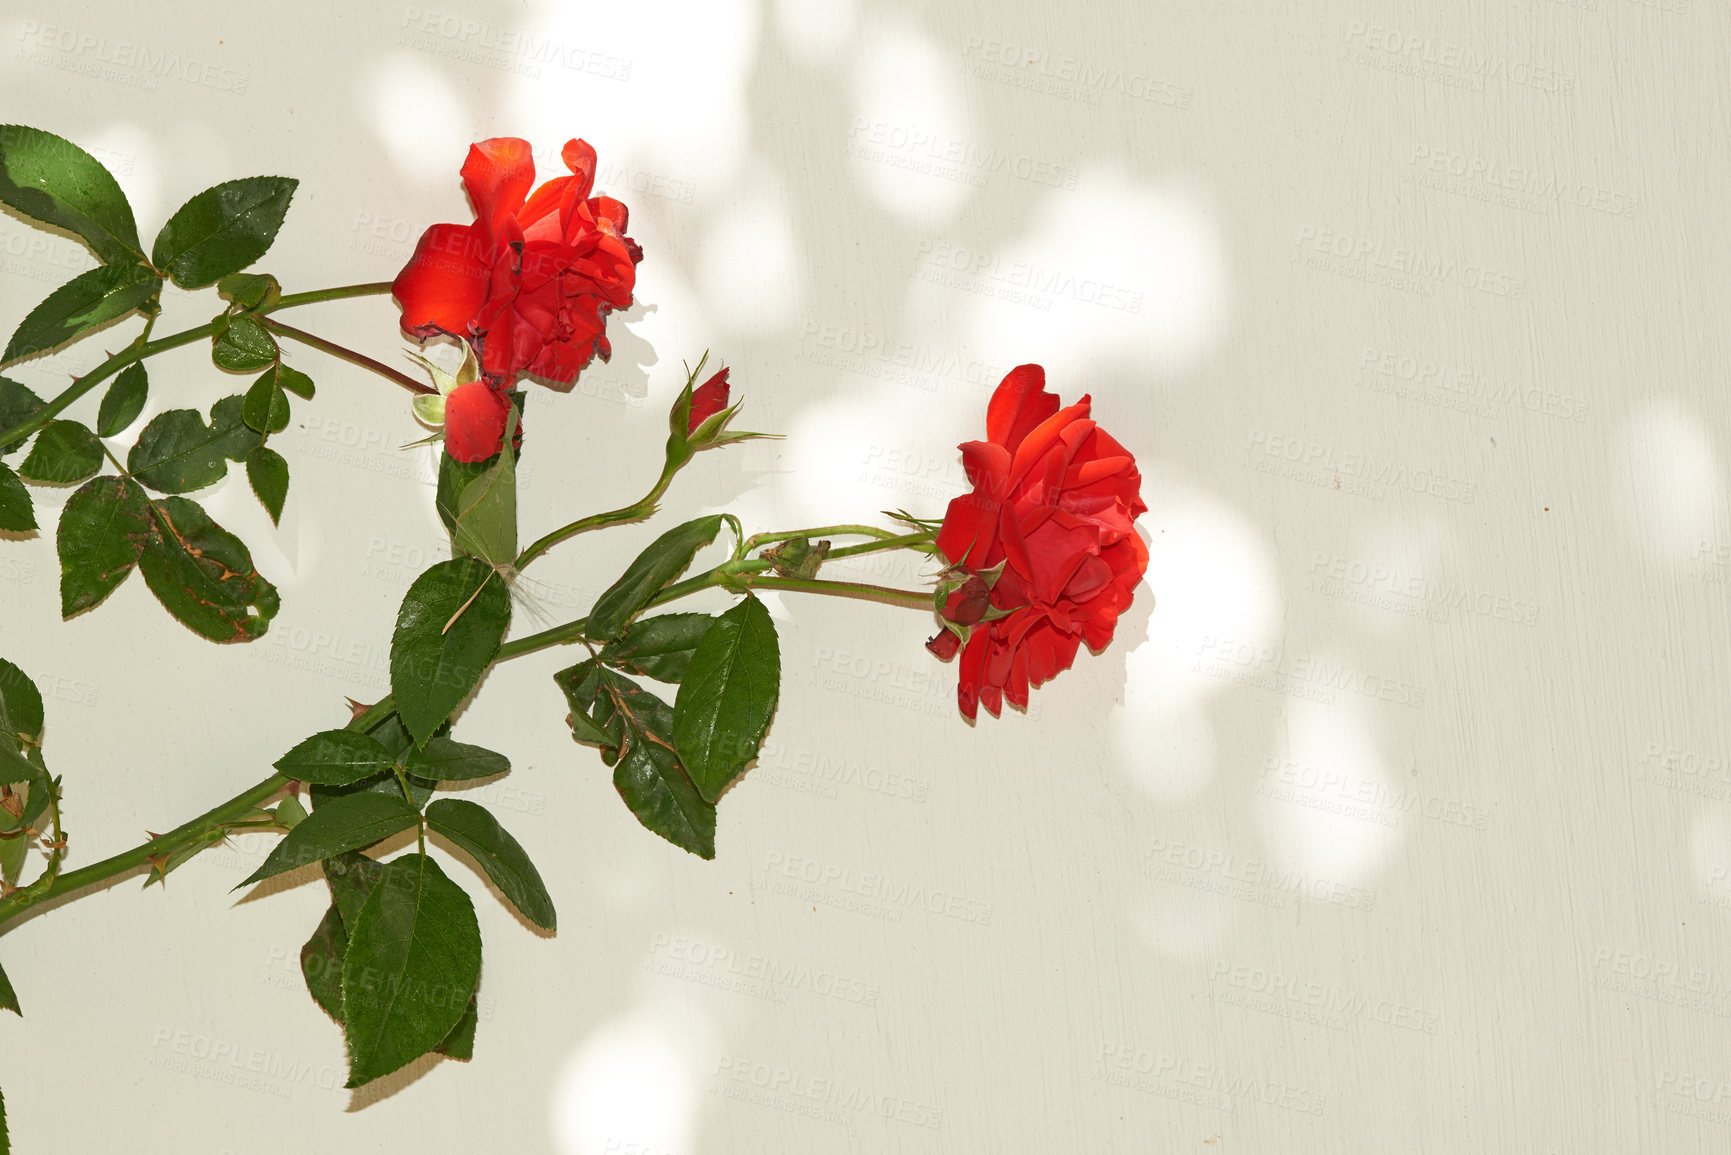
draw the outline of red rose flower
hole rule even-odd
[[[694,433],[703,421],[726,408],[729,396],[728,369],[724,367],[695,390],[692,394],[688,420],[687,435]]]
[[[470,225],[435,224],[424,233],[411,260],[393,284],[405,331],[423,340],[439,332],[462,337],[476,346],[483,370],[496,388],[507,388],[525,371],[562,384],[571,382],[595,354],[609,358],[604,319],[610,310],[630,306],[641,249],[626,235],[627,209],[611,197],[590,197],[596,163],[595,151],[583,140],[568,141],[561,155],[573,175],[551,179],[533,192],[534,170],[529,143],[517,138],[494,138],[472,145],[461,173],[478,218]]]
[[[1030,689],[1070,667],[1081,641],[1097,652],[1111,641],[1118,616],[1128,607],[1149,560],[1146,547],[1134,531],[1133,520],[1147,510],[1139,495],[1140,477],[1133,456],[1089,418],[1089,396],[1066,409],[1044,387],[1044,370],[1035,364],[1013,368],[996,389],[987,412],[988,439],[959,446],[974,492],[952,499],[935,544],[952,565],[990,580],[990,571],[1002,567],[990,586],[991,621],[979,601],[980,583],[965,581],[946,600],[945,617],[967,631],[966,643],[947,628],[928,645],[945,660],[961,650],[958,696],[961,711],[972,720],[980,702],[996,717],[1004,699],[1025,710]]]

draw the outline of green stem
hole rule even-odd
[[[907,548],[930,555],[935,549],[930,534],[923,532],[894,536],[888,536],[875,541],[831,550],[826,556],[825,560],[831,560],[897,548]]]
[[[115,877],[147,864],[151,859],[173,853],[206,839],[212,832],[235,824],[288,784],[281,774],[274,774],[209,811],[160,836],[97,863],[32,883],[0,901],[0,927],[33,907]],[[387,697],[353,719],[345,729],[365,731],[395,709],[393,698]]]
[[[436,389],[362,353],[272,319],[265,318],[261,321],[267,329],[291,338],[352,363],[369,369],[418,394],[431,395],[437,393]]]
[[[156,319],[153,314],[148,320],[144,332],[131,345],[82,377],[75,378],[73,384],[49,401],[28,421],[0,432],[0,450],[13,445],[32,435],[103,381],[129,365],[168,350],[211,336],[217,324],[217,320],[152,341],[147,339]],[[274,305],[255,311],[259,316],[285,308],[331,300],[390,292],[391,284],[386,281],[311,291],[283,296]],[[411,386],[421,392],[434,392],[414,381]],[[388,375],[395,372],[379,365]]]
[[[574,536],[590,530],[641,519],[654,513],[656,503],[665,492],[680,467],[669,461],[655,485],[643,498],[629,506],[584,517],[551,532],[534,542],[519,555],[513,566],[519,572],[529,563],[552,547]]]
[[[896,536],[892,531],[866,525],[834,525],[786,532],[753,535],[741,544],[742,555],[760,546],[803,537],[813,539],[828,536],[864,536],[880,539]]]
[[[392,291],[393,281],[357,284],[283,295],[270,308],[259,312],[269,312],[301,305],[362,296],[387,294]]]
[[[816,593],[867,600],[919,609],[931,610],[934,604],[932,593],[906,590],[864,583],[785,577],[763,574],[742,579],[749,587]]]

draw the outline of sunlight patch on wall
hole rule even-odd
[[[428,190],[440,190],[439,202],[445,203],[468,148],[476,138],[472,133],[476,120],[450,82],[433,63],[401,50],[383,57],[358,81],[357,102],[384,146],[386,156],[404,182]],[[458,213],[449,219],[460,219],[464,214]]]
[[[1287,707],[1287,749],[1275,752],[1255,772],[1253,791],[1271,859],[1280,865],[1338,884],[1362,884],[1399,842],[1401,826],[1414,817],[1403,805],[1415,787],[1397,782],[1386,769],[1380,750],[1358,703],[1349,700],[1328,705],[1295,698]]]
[[[1714,540],[1723,478],[1709,437],[1700,420],[1673,402],[1654,406],[1636,418],[1629,431],[1629,452],[1637,526],[1649,545],[1676,558],[1691,557],[1702,541]]]
[[[698,1007],[668,998],[654,1002],[642,1001],[629,1012],[597,1028],[566,1061],[554,1080],[549,1107],[550,1128],[558,1155],[609,1155],[622,1151],[694,1151],[700,1108],[699,1082],[704,1070],[702,1057],[713,1033],[707,1014]]]
[[[940,224],[953,219],[973,193],[972,173],[952,155],[969,147],[970,123],[957,73],[926,37],[905,26],[892,26],[870,35],[857,54],[853,81],[854,113],[845,143],[857,180],[884,211],[909,222]]]

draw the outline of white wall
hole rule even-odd
[[[1510,4],[875,4],[734,0],[685,5],[323,3],[289,11],[18,0],[0,23],[3,114],[96,148],[132,196],[146,236],[188,195],[223,178],[282,171],[303,182],[268,268],[291,289],[392,277],[428,222],[469,219],[455,173],[470,139],[528,135],[549,164],[568,135],[589,139],[645,250],[637,312],[613,328],[616,356],[563,397],[535,390],[527,414],[525,533],[635,497],[652,477],[680,363],[709,350],[734,365],[748,426],[791,436],[701,457],[668,498],[672,518],[728,507],[757,530],[862,518],[898,505],[935,516],[963,483],[953,446],[980,433],[988,388],[1009,365],[1037,360],[1142,459],[1153,564],[1116,644],[1037,693],[1035,714],[964,726],[920,615],[875,605],[779,599],[787,684],[770,754],[724,802],[718,859],[704,864],[638,829],[592,751],[571,743],[549,653],[495,671],[461,733],[509,752],[518,769],[487,796],[549,878],[562,929],[544,942],[483,894],[484,1010],[475,1057],[345,1093],[341,1035],[304,994],[293,959],[327,901],[310,876],[257,900],[229,893],[271,844],[244,838],[141,895],[134,881],[20,925],[0,946],[28,1017],[0,1016],[6,1098],[20,1152],[550,1151],[570,1155],[754,1152],[1694,1151],[1731,1144],[1731,728],[1727,724],[1727,209],[1726,8],[1699,0],[1518,0]],[[167,618],[136,579],[96,612],[62,623],[52,538],[0,543],[0,651],[50,688],[48,754],[65,779],[73,865],[105,855],[234,793],[298,739],[381,694],[395,605],[442,541],[405,396],[368,375],[297,349],[320,391],[280,439],[295,480],[275,531],[236,472],[208,504],[284,592],[284,611],[258,644],[217,649]],[[656,529],[640,526],[561,547],[519,590],[517,633],[576,616]],[[83,258],[6,216],[0,322],[9,327]],[[398,363],[394,311],[380,299],[303,311],[303,323]],[[195,347],[153,363],[152,409],[208,403],[233,388]],[[14,374],[49,389],[102,355],[84,346]],[[209,297],[170,292],[164,331],[209,316]]]

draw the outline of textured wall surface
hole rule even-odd
[[[766,756],[722,805],[718,859],[705,864],[640,830],[592,750],[571,743],[549,653],[496,669],[460,732],[511,754],[517,771],[481,792],[541,864],[562,914],[547,940],[481,895],[486,960],[477,1055],[344,1092],[341,1034],[308,1000],[294,960],[327,900],[308,874],[257,898],[229,892],[273,843],[242,837],[141,896],[135,880],[17,927],[0,946],[28,1017],[0,1016],[4,1085],[18,1151],[272,1154],[321,1150],[667,1155],[773,1152],[1681,1152],[1731,1147],[1731,750],[1725,592],[1731,580],[1727,106],[1728,9],[1698,0],[923,5],[776,0],[668,4],[308,3],[284,11],[10,0],[0,25],[0,116],[73,137],[117,172],[148,236],[186,196],[221,179],[281,171],[303,182],[268,268],[291,289],[391,278],[430,221],[470,219],[455,172],[471,139],[526,135],[548,175],[567,136],[586,136],[645,249],[636,310],[613,323],[615,355],[563,396],[533,391],[523,487],[526,533],[635,498],[657,470],[666,404],[705,348],[734,365],[748,426],[790,436],[700,457],[667,499],[671,516],[733,509],[753,531],[862,519],[899,506],[934,517],[965,484],[954,445],[980,435],[988,390],[1010,365],[1037,360],[1142,459],[1152,566],[1114,645],[1036,693],[1033,712],[965,726],[922,615],[882,606],[772,595],[788,682]],[[409,581],[446,548],[405,395],[366,373],[295,348],[320,390],[279,440],[295,474],[284,522],[274,530],[236,470],[208,504],[283,591],[284,609],[260,642],[215,648],[169,619],[135,580],[94,613],[61,622],[52,536],[0,542],[0,650],[46,688],[52,765],[65,776],[74,865],[227,798],[294,742],[386,692],[390,623]],[[562,546],[518,586],[515,634],[574,617],[658,529],[641,525]],[[0,324],[8,327],[89,256],[9,215],[0,219]],[[399,364],[394,309],[381,299],[300,310],[301,323]],[[151,413],[234,390],[196,346],[154,361]],[[96,363],[101,341],[8,372],[43,391]],[[199,323],[211,297],[170,290],[164,326]],[[859,580],[911,582],[910,568],[857,566]]]

